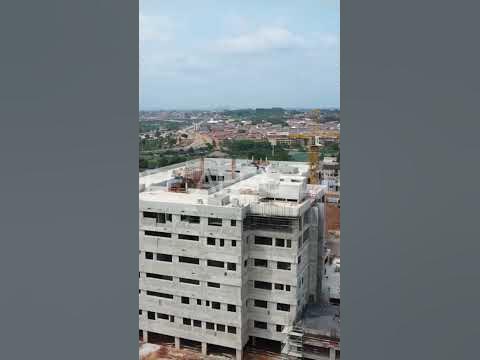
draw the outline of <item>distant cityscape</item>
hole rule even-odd
[[[201,156],[217,157],[258,158],[287,161],[307,161],[308,153],[308,143],[313,135],[321,146],[320,157],[336,157],[339,153],[340,115],[339,109],[306,109],[259,108],[253,109],[210,111],[141,111],[139,115],[140,170],[152,169],[185,161]]]

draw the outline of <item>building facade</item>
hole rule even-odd
[[[231,349],[240,360],[247,342],[260,338],[283,344],[286,340],[288,330],[301,315],[307,304],[317,301],[321,290],[322,266],[321,258],[323,235],[324,187],[307,185],[305,164],[300,167],[300,172],[294,174],[279,165],[260,169],[246,162],[239,164],[238,179],[208,188],[192,188],[179,192],[169,191],[168,184],[173,175],[157,175],[162,181],[140,186],[139,279],[139,320],[140,334],[146,342],[159,335],[169,338],[179,347],[184,343],[196,345],[205,355],[211,346]],[[229,170],[228,165],[223,169],[217,167],[213,170],[217,174]]]

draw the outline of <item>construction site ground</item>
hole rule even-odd
[[[140,342],[139,355],[139,360],[157,360],[161,359],[180,360],[226,360],[235,359],[235,356],[228,354],[215,354],[203,355],[196,349],[184,348],[176,349],[173,344],[161,344],[163,345],[144,343]],[[245,348],[243,359],[246,360],[280,360],[282,355],[273,353],[266,350],[260,349]]]
[[[340,231],[340,208],[335,204],[331,204],[327,203],[326,206],[326,211],[327,227],[328,231]]]

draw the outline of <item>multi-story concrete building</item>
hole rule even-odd
[[[321,173],[322,184],[327,186],[329,192],[340,192],[340,165],[336,157],[325,157],[322,162]]]
[[[280,163],[261,166],[246,160],[206,159],[192,166],[183,164],[177,168],[166,168],[140,178],[140,205],[139,300],[140,335],[147,341],[159,336],[168,337],[178,348],[182,343],[198,346],[204,354],[214,348],[231,349],[240,360],[245,345],[259,337],[280,345],[285,342],[290,328],[301,315],[307,304],[315,302],[320,298],[324,225],[324,187],[320,185],[307,185],[308,163]]]

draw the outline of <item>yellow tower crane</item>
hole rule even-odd
[[[319,178],[320,168],[320,161],[319,150],[323,145],[318,142],[316,136],[311,134],[290,134],[287,136],[291,139],[299,140],[303,140],[305,145],[307,145],[309,149],[308,153],[309,169],[309,176],[308,176],[310,184],[319,184],[320,180]]]

